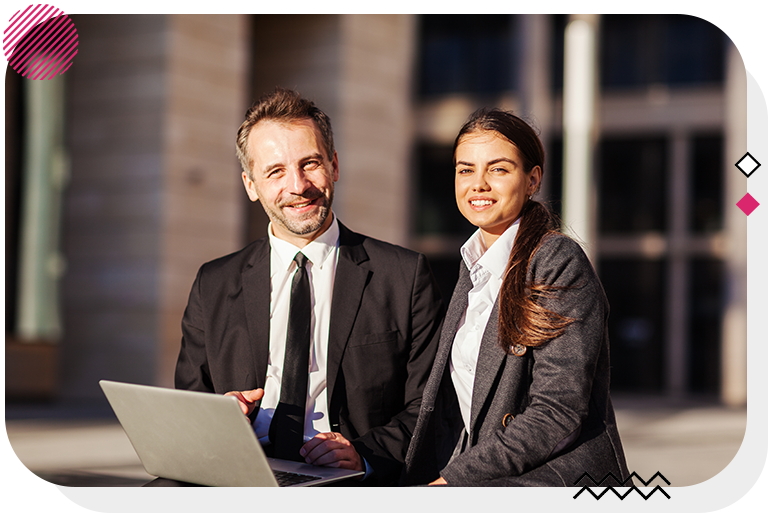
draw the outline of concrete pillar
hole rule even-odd
[[[551,21],[551,15],[535,14],[517,15],[521,36],[520,83],[521,114],[529,119],[539,129],[542,142],[547,146],[553,119],[551,88],[551,42],[552,38]],[[551,173],[546,173],[549,166],[545,162],[545,173],[538,199],[548,200],[552,177]]]
[[[686,393],[688,386],[688,352],[689,294],[689,256],[686,252],[688,228],[689,198],[689,187],[688,172],[691,168],[689,156],[690,152],[689,137],[685,130],[679,129],[672,132],[667,178],[669,194],[666,200],[669,219],[668,250],[668,269],[664,286],[665,294],[665,307],[667,318],[665,340],[665,385],[667,394],[674,397],[681,397]]]
[[[103,398],[97,383],[102,378],[171,386],[173,365],[179,348],[181,315],[197,268],[204,261],[238,249],[243,243],[239,216],[242,195],[233,143],[243,108],[248,42],[246,19],[240,16],[123,15],[119,16],[81,15],[74,20],[80,36],[80,52],[68,73],[68,131],[73,175],[65,196],[63,249],[69,265],[62,283],[63,332],[62,345],[62,396],[70,398]]]
[[[735,205],[747,192],[747,179],[734,165],[747,151],[747,80],[745,68],[739,52],[733,44],[728,44],[725,89],[726,118],[725,125],[725,147],[723,168],[725,173],[724,204],[725,266],[725,288],[721,354],[722,358],[721,399],[727,405],[737,406],[746,404],[747,397],[747,217]]]
[[[202,263],[240,249],[245,244],[243,208],[247,200],[240,176],[240,165],[235,152],[235,138],[246,108],[250,51],[250,23],[247,15],[177,15],[169,15],[164,119],[163,186],[159,273],[158,368],[155,379],[162,385],[171,385],[181,337],[180,322],[196,272]]]
[[[565,30],[563,117],[564,144],[563,183],[563,211],[564,231],[585,245],[585,253],[594,261],[596,232],[595,227],[595,186],[593,170],[593,156],[596,131],[597,77],[597,43],[599,15],[574,15]]]
[[[400,245],[408,245],[411,205],[419,200],[411,195],[410,156],[413,129],[411,99],[416,20],[414,15],[342,15],[340,28],[341,64],[338,89],[340,114],[338,129],[338,143],[342,177],[339,182],[339,192],[335,206],[341,219],[346,220],[354,230]]]
[[[59,281],[65,265],[59,249],[61,202],[62,193],[68,172],[67,160],[64,147],[64,104],[65,76],[58,75],[49,80],[36,80],[24,79],[24,87],[27,93],[23,181],[22,189],[18,295],[17,331],[21,341],[56,341],[61,333],[61,321],[59,305]]]

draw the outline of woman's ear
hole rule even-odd
[[[537,192],[540,187],[541,180],[542,176],[542,172],[541,167],[537,165],[531,171],[529,175],[529,186],[528,195],[530,196]]]

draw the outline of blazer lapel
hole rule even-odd
[[[333,290],[328,345],[328,357],[326,374],[327,386],[327,397],[330,409],[337,376],[344,352],[361,303],[364,291],[371,271],[359,265],[369,259],[362,245],[362,238],[348,229],[339,222],[340,235],[338,260]]]
[[[270,247],[268,238],[263,238],[255,249],[252,257],[242,274],[242,288],[244,296],[245,314],[248,329],[251,341],[248,347],[251,352],[251,363],[253,363],[255,380],[257,387],[264,387],[269,356],[270,300]]]
[[[481,343],[475,373],[471,406],[470,427],[474,434],[479,411],[485,403],[498,371],[506,360],[506,354],[498,344],[499,297],[497,297],[485,329]]]
[[[455,287],[445,316],[438,349],[428,383],[424,391],[422,403],[428,406],[434,405],[438,390],[440,384],[448,362],[458,325],[467,308],[468,302],[468,294],[472,287],[469,271],[462,260],[460,266],[459,277]],[[429,385],[435,385],[431,389]]]

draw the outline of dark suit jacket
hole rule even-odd
[[[340,246],[333,293],[328,345],[327,390],[331,430],[339,432],[350,440],[375,471],[371,480],[379,484],[396,483],[418,415],[423,390],[435,356],[443,314],[443,305],[427,261],[423,255],[355,233],[340,224]],[[193,286],[182,322],[183,337],[175,375],[176,388],[221,393],[264,387],[269,354],[270,256],[269,240],[265,236],[237,252],[205,264],[201,267]]]
[[[462,262],[460,276],[446,315],[435,364],[424,392],[421,411],[407,457],[403,484],[422,484],[443,476],[450,485],[551,486],[571,486],[587,471],[599,482],[609,471],[621,480],[629,477],[609,395],[609,347],[607,329],[608,303],[601,285],[590,263],[577,243],[563,235],[547,236],[529,264],[528,280],[535,283],[567,287],[552,298],[540,301],[550,310],[576,319],[562,335],[539,347],[529,347],[523,356],[508,355],[498,345],[498,298],[485,330],[479,353],[471,406],[471,431],[466,435],[447,363],[458,323],[467,305],[467,295],[472,286],[467,269]],[[461,438],[467,438],[462,453]]]

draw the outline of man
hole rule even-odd
[[[176,388],[223,393],[236,396],[269,455],[321,465],[365,471],[363,484],[396,484],[418,415],[423,390],[435,356],[443,314],[442,301],[428,265],[423,255],[352,232],[336,220],[331,208],[339,167],[329,118],[312,103],[292,91],[278,89],[252,106],[238,132],[237,143],[244,186],[251,201],[260,201],[270,220],[268,235],[237,252],[202,265],[194,284],[182,322],[183,338],[175,376]]]

